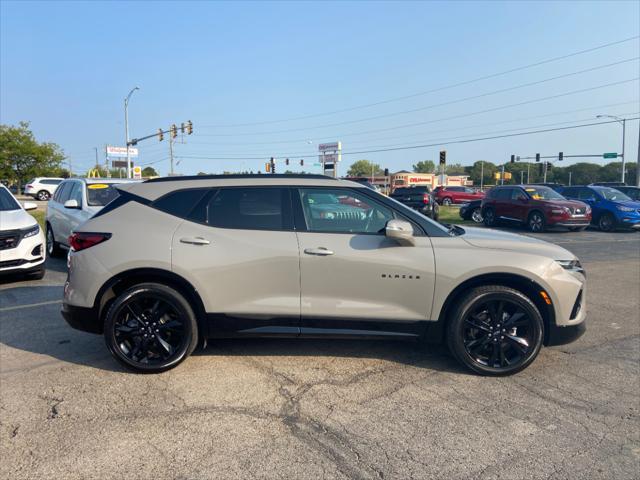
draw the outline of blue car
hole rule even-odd
[[[628,228],[640,230],[640,202],[634,200],[618,190],[611,187],[593,186],[575,186],[563,188],[560,193],[567,198],[579,200],[590,205],[592,209],[593,215],[592,223],[596,225],[603,231],[612,231],[618,228]]]

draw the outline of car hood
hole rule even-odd
[[[22,209],[16,209],[18,210],[0,211],[0,231],[20,229],[31,227],[37,223],[34,217]]]
[[[558,207],[579,208],[583,208],[587,206],[584,202],[576,200],[570,200],[540,200],[538,201],[550,207]]]
[[[570,260],[575,258],[575,255],[560,246],[528,236],[490,229],[464,226],[465,233],[460,237],[473,247],[510,251],[545,256],[557,260]]]

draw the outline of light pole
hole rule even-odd
[[[128,117],[128,105],[131,97],[133,93],[139,89],[138,85],[132,89],[127,96],[124,101],[125,123],[126,145],[126,155],[127,167],[126,165],[127,178],[131,178],[131,170],[129,150],[129,140]]]
[[[621,153],[622,161],[622,165],[621,182],[625,184],[625,143],[626,123],[626,119],[611,115],[597,115],[596,118],[610,118],[615,120],[622,125],[622,155]]]

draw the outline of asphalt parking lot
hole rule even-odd
[[[588,274],[588,331],[577,343],[544,349],[531,367],[513,378],[483,378],[466,372],[442,349],[389,341],[239,340],[217,341],[176,369],[160,375],[138,375],[125,372],[110,358],[102,338],[70,329],[59,314],[65,271],[64,260],[49,261],[44,281],[3,281],[0,291],[0,478],[144,478],[167,479],[243,478],[308,478],[585,479],[637,479],[640,466],[640,233],[586,231],[578,233],[552,232],[536,236],[560,244],[580,256]]]

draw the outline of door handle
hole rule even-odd
[[[320,247],[316,248],[309,248],[304,250],[304,253],[309,255],[326,256],[332,255],[335,253],[334,252],[324,247]]]
[[[210,241],[201,237],[184,237],[179,239],[181,243],[196,245],[209,245]]]

